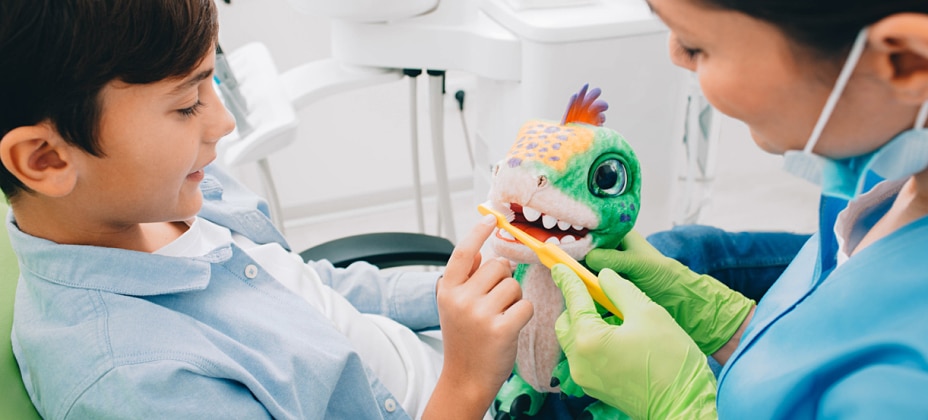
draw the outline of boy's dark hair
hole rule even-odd
[[[714,8],[737,11],[770,23],[781,29],[786,36],[801,46],[805,47],[820,56],[838,61],[843,61],[858,32],[863,28],[893,14],[908,12],[919,13],[928,13],[928,0],[699,0],[704,4]]]
[[[118,80],[132,84],[145,84],[189,74],[215,45],[218,31],[218,20],[214,0],[1,0],[0,5],[0,138],[15,128],[49,121],[66,141],[95,156],[103,156],[97,136],[101,107],[98,95],[109,81]],[[9,199],[27,188],[0,164],[0,188]]]

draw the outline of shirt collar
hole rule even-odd
[[[22,276],[35,277],[66,286],[136,296],[149,296],[205,289],[209,283],[211,263],[228,260],[233,254],[230,246],[219,248],[204,256],[196,258],[178,258],[120,249],[81,245],[62,245],[23,233],[16,224],[11,211],[6,221],[11,241],[16,252]]]

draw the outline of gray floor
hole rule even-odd
[[[755,146],[745,126],[731,120],[723,122],[722,138],[717,153],[716,175],[707,200],[702,207],[696,222],[715,226],[730,230],[769,230],[811,232],[815,229],[818,188],[781,171],[781,157],[764,153]],[[334,215],[325,215],[299,220],[288,220],[285,225],[287,235],[294,249],[302,249],[332,239],[354,234],[381,231],[418,231],[415,205],[410,201]],[[479,201],[471,191],[461,191],[452,195],[457,238],[464,235],[479,216],[474,207]],[[425,202],[426,232],[437,234],[437,212],[434,199],[427,198]]]

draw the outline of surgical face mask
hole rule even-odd
[[[882,178],[892,180],[906,178],[928,167],[928,131],[925,126],[928,115],[928,101],[921,107],[914,128],[900,134],[875,151],[859,156],[842,159],[833,159],[813,154],[812,150],[818,141],[865,47],[867,30],[865,27],[858,35],[843,68],[807,143],[802,151],[787,151],[784,155],[784,169],[788,172],[822,186],[822,194],[847,199],[852,199],[863,192],[868,172],[872,171]]]

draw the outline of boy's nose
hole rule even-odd
[[[212,120],[210,131],[206,137],[211,142],[217,142],[223,137],[227,135],[233,131],[236,125],[234,118],[231,113],[227,110],[217,98],[218,107],[217,107]]]

